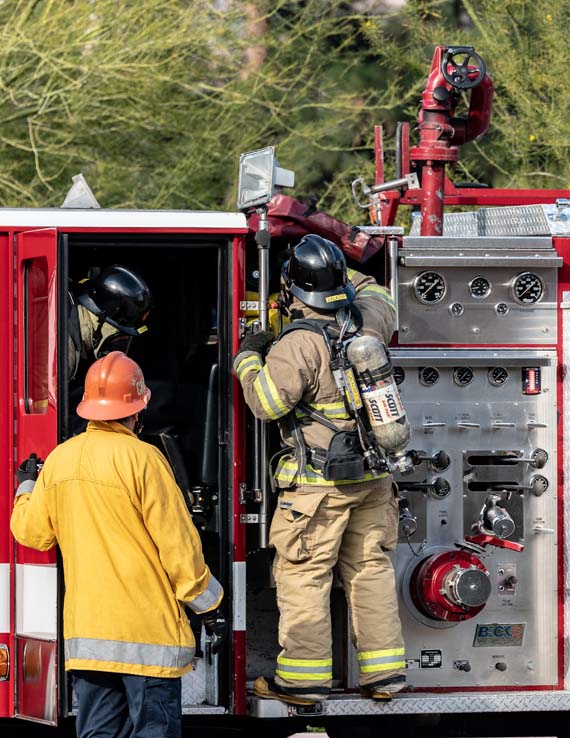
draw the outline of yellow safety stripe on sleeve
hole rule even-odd
[[[395,308],[394,300],[389,290],[385,288],[378,285],[367,285],[363,290],[358,293],[358,297],[366,297],[372,295],[378,296],[391,307]]]
[[[369,673],[385,671],[391,671],[405,668],[405,661],[402,657],[404,656],[405,652],[404,648],[399,648],[395,649],[386,649],[364,652],[359,652],[357,656],[359,667],[361,673]]]
[[[236,368],[236,374],[237,378],[241,381],[243,376],[249,372],[254,370],[259,372],[262,368],[262,364],[260,359],[258,355],[249,355],[240,362]]]
[[[389,473],[384,473],[376,477],[371,472],[366,472],[362,478],[357,479],[335,480],[325,480],[322,475],[309,464],[306,465],[305,474],[303,475],[298,474],[298,465],[296,459],[281,459],[274,476],[277,481],[289,484],[316,486],[339,486],[364,482],[387,477]]]
[[[327,418],[334,419],[350,419],[350,416],[346,409],[344,402],[340,401],[341,402],[329,403],[307,403],[313,408],[325,414]],[[297,418],[307,417],[306,413],[299,409],[296,409],[295,413]]]
[[[353,269],[349,268],[347,270],[347,276],[350,281],[356,273],[357,272]]]
[[[285,406],[280,397],[276,387],[269,373],[267,366],[265,366],[255,379],[253,385],[259,400],[267,416],[271,419],[277,419],[287,414],[291,410]]]
[[[315,660],[305,659],[291,659],[278,656],[276,674],[282,678],[300,681],[324,681],[332,679],[332,659],[319,659]]]

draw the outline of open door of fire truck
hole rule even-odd
[[[57,368],[57,230],[41,229],[18,234],[16,238],[16,400],[15,412],[16,430],[15,443],[15,466],[34,452],[43,460],[58,442]],[[15,715],[54,725],[57,719],[58,623],[57,593],[58,585],[56,551],[42,552],[15,545],[15,679]]]

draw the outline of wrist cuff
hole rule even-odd
[[[236,374],[237,374],[239,379],[244,372],[238,369],[240,364],[251,356],[251,360],[248,364],[247,369],[252,369],[261,370],[263,367],[261,353],[249,350],[245,350],[238,353],[234,358],[233,367]]]

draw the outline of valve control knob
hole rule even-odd
[[[450,457],[444,450],[440,450],[433,454],[430,460],[430,462],[433,468],[438,471],[444,471],[449,467],[450,463]]]
[[[457,669],[461,671],[468,672],[470,672],[472,668],[469,662],[467,661],[463,661],[465,662],[459,662],[457,665]]]
[[[451,463],[449,455],[443,450],[436,451],[431,455],[421,453],[414,450],[408,452],[413,464],[418,465],[426,461],[435,471],[443,471],[447,469]]]
[[[540,448],[536,448],[531,453],[530,457],[523,457],[515,458],[511,460],[515,463],[528,463],[532,466],[537,469],[542,469],[546,464],[549,458],[548,454],[545,450]]]
[[[495,664],[495,668],[500,671],[503,672],[507,670],[507,664],[504,662],[498,662]]]

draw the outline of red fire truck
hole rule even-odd
[[[34,451],[42,458],[77,430],[74,411],[80,386],[68,377],[68,288],[93,270],[111,264],[126,264],[142,275],[152,289],[154,305],[148,332],[133,344],[131,354],[143,367],[157,410],[144,438],[160,447],[170,461],[202,535],[206,557],[225,589],[233,636],[225,652],[213,657],[203,632],[194,670],[183,679],[183,712],[222,722],[241,716],[276,718],[290,728],[289,717],[347,727],[342,718],[385,720],[439,714],[459,717],[559,713],[570,710],[568,671],[570,619],[565,598],[569,556],[565,498],[568,382],[566,367],[570,361],[570,191],[495,190],[452,183],[446,168],[458,159],[461,145],[484,134],[490,120],[493,86],[483,61],[471,47],[436,47],[422,102],[416,145],[411,146],[408,123],[397,126],[396,180],[384,180],[382,128],[375,128],[375,182],[353,181],[354,197],[370,217],[370,224],[353,229],[275,192],[292,178],[277,166],[272,147],[242,157],[239,212],[115,211],[96,208],[0,209],[1,353],[4,357],[0,441],[4,463],[0,501],[0,719],[18,717],[52,725],[74,712],[74,698],[62,666],[61,610],[63,587],[58,552],[40,553],[15,544],[9,530],[17,464]],[[351,263],[391,287],[397,305],[398,331],[390,350],[395,374],[411,426],[412,473],[394,475],[400,490],[400,540],[393,555],[405,638],[409,688],[389,703],[377,704],[359,697],[357,665],[341,586],[333,585],[334,687],[332,698],[309,709],[253,697],[248,690],[255,676],[273,674],[278,620],[267,532],[274,501],[268,483],[267,459],[279,442],[271,428],[255,421],[245,408],[231,362],[243,331],[271,324],[271,293],[278,289],[282,251],[308,231],[337,240]],[[415,209],[409,233],[393,225],[399,204]],[[463,95],[470,100],[465,117],[456,110]],[[445,214],[449,204],[471,209]]]

